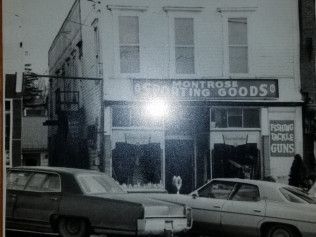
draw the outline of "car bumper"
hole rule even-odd
[[[149,219],[144,219],[138,220],[137,227],[137,234],[140,235],[162,235],[167,232],[171,232],[175,233],[184,232],[190,229],[193,223],[189,223],[187,218],[167,218],[169,219],[163,218],[147,218]]]

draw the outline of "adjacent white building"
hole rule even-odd
[[[182,192],[188,192],[213,177],[228,177],[233,176],[257,178],[271,175],[286,183],[294,154],[302,154],[302,100],[300,92],[298,6],[297,0],[219,0],[215,1],[199,0],[194,1],[184,0],[105,0],[95,1],[77,0],[51,46],[49,53],[49,73],[58,75],[62,78],[51,80],[51,97],[49,117],[51,121],[67,121],[68,134],[61,135],[60,124],[49,128],[49,141],[53,148],[63,136],[65,145],[77,136],[81,140],[76,149],[84,147],[89,158],[81,157],[88,160],[83,167],[100,168],[131,188],[164,188],[173,193],[172,177],[179,175],[182,179]],[[92,78],[102,78],[102,82],[81,79],[81,77]],[[75,162],[82,162],[73,158],[69,166],[78,166]],[[66,77],[80,77],[80,79],[61,79]],[[75,101],[76,110],[68,102]]]

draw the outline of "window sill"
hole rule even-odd
[[[203,7],[196,7],[180,6],[164,6],[163,9],[163,11],[167,12],[171,11],[175,11],[190,12],[201,12],[203,9]]]
[[[141,126],[137,127],[133,126],[134,127],[112,127],[112,130],[146,130],[150,131],[148,130],[159,131],[163,131],[163,128],[160,126],[155,126],[157,127],[151,126],[153,127],[147,127]]]
[[[217,12],[221,13],[230,12],[252,12],[256,11],[257,7],[219,7],[221,8],[217,8]]]
[[[136,11],[140,11],[142,12],[147,10],[148,8],[148,6],[138,6],[122,5],[108,5],[106,6],[109,11],[116,10],[123,10]]]

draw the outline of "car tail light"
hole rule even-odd
[[[187,226],[190,227],[192,226],[192,209],[190,208],[186,208],[186,214],[187,222]]]

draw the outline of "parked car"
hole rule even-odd
[[[6,229],[10,230],[58,233],[64,237],[81,237],[93,233],[135,235],[168,235],[183,232],[189,229],[192,225],[191,210],[182,204],[176,204],[152,199],[141,194],[127,194],[114,179],[100,172],[77,169],[49,167],[20,167],[8,169],[6,193]]]
[[[168,201],[175,203],[186,204],[192,208],[193,216],[193,222],[192,233],[197,233],[205,235],[212,234],[226,234],[231,237],[235,235],[242,236],[285,237],[316,237],[316,208],[315,201],[307,195],[296,188],[283,184],[264,181],[249,180],[243,179],[214,179],[189,195],[180,195],[174,194],[170,196],[154,194],[149,194],[158,200]]]

